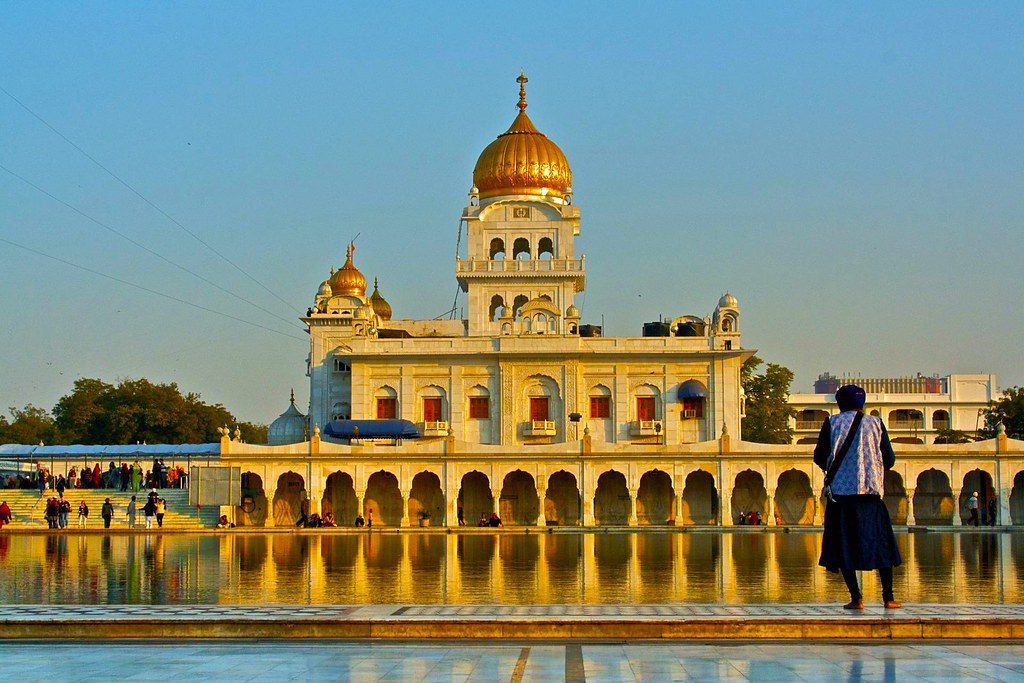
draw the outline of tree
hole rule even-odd
[[[767,363],[763,374],[757,374],[756,370],[763,362],[760,358],[754,356],[745,361],[741,369],[741,381],[745,395],[745,415],[742,419],[742,440],[751,442],[775,444],[787,444],[792,442],[794,432],[790,424],[790,418],[796,414],[788,402],[790,387],[794,378],[792,371],[785,367],[774,363]]]
[[[203,401],[198,393],[183,394],[176,383],[158,384],[145,379],[124,379],[115,385],[93,378],[81,378],[75,382],[73,390],[58,401],[53,410],[56,426],[69,442],[87,444],[167,443],[171,444],[213,442],[219,441],[218,427],[238,425],[244,440],[253,443],[266,443],[267,425],[239,421],[221,404],[210,404]]]
[[[29,404],[24,409],[9,408],[10,420],[5,416],[0,415],[0,443],[23,444],[31,445],[41,443],[50,444],[59,443],[58,430],[53,419],[46,410]]]
[[[1024,439],[1024,387],[1012,387],[1004,391],[1002,397],[995,401],[990,402],[988,407],[981,411],[986,426],[978,434],[984,438],[994,438],[998,432],[998,426],[1001,422],[1006,428],[1006,435],[1011,438]]]

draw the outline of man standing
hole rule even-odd
[[[109,529],[110,527],[112,518],[114,514],[114,508],[109,498],[107,496],[100,512],[104,522],[104,528]]]
[[[150,496],[143,508],[145,520],[145,529],[152,529],[157,510],[157,505],[153,496]]]
[[[996,527],[997,505],[995,497],[989,499],[988,504],[988,521],[990,527]]]
[[[133,529],[135,528],[136,522],[137,508],[136,497],[134,494],[127,506],[127,511],[128,528]]]
[[[969,524],[976,527],[979,526],[979,507],[978,492],[976,491],[969,497],[968,503],[970,518]]]

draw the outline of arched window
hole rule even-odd
[[[536,315],[535,319],[534,332],[538,334],[543,334],[548,331],[547,315],[541,313]]]
[[[525,392],[529,406],[529,420],[534,421],[545,421],[555,419],[553,402],[558,398],[558,389],[554,381],[547,377],[541,376],[535,376],[530,379]]]
[[[435,385],[429,385],[420,389],[418,393],[420,401],[422,413],[422,420],[426,423],[435,423],[447,420],[447,407],[445,404],[446,393],[444,389]]]
[[[515,297],[513,304],[513,317],[518,318],[520,314],[520,309],[528,302],[528,298],[524,295],[519,295]]]
[[[578,328],[576,323],[570,323],[568,327],[568,333],[571,334],[577,334],[578,332]]]
[[[548,259],[552,259],[554,255],[553,248],[553,243],[551,238],[545,237],[538,242],[538,258],[541,259],[547,258]]]
[[[489,311],[489,319],[493,322],[497,320],[504,315],[505,306],[502,296],[497,294],[492,296]]]
[[[398,417],[397,398],[397,393],[394,388],[385,385],[376,390],[374,395],[376,404],[376,419],[394,419]]]
[[[723,316],[721,325],[722,327],[722,331],[728,333],[735,332],[737,328],[736,324],[736,320],[734,316],[728,314]]]
[[[493,260],[503,260],[505,257],[505,247],[503,239],[499,238],[495,238],[490,241],[489,258]]]
[[[636,409],[636,419],[642,422],[647,422],[660,419],[659,392],[657,388],[652,385],[646,384],[637,387],[634,393]]]
[[[611,390],[604,385],[598,384],[593,387],[589,393],[589,417],[592,419],[611,419]]]
[[[468,413],[470,419],[490,419],[489,391],[484,387],[480,385],[475,385],[469,389],[467,393],[468,397]]]
[[[932,425],[933,429],[949,429],[951,425],[949,412],[941,409],[933,411],[932,420]]]
[[[677,396],[681,406],[682,412],[681,417],[684,419],[699,419],[703,418],[703,411],[708,392],[703,383],[694,379],[683,382],[677,390]],[[745,410],[745,396],[741,398],[743,402],[741,410]]]
[[[501,335],[509,335],[512,331],[512,327],[510,323],[503,323],[501,327]]]
[[[523,258],[527,260],[531,258],[531,250],[529,240],[521,237],[516,239],[513,244],[513,259],[518,259]]]
[[[524,332],[532,332],[532,322],[533,322],[531,317],[526,317],[522,319],[523,329]]]
[[[332,420],[347,420],[351,419],[351,410],[349,402],[335,402],[332,408]]]

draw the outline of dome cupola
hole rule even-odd
[[[370,297],[370,302],[375,313],[382,320],[390,320],[392,316],[392,309],[390,305],[380,293],[378,287],[378,281],[375,277],[374,284],[374,290]]]
[[[720,298],[718,306],[721,308],[729,307],[734,308],[738,307],[738,300],[735,296],[728,292],[727,292]]]
[[[481,199],[507,195],[534,195],[562,200],[567,193],[571,193],[572,173],[566,157],[560,148],[536,128],[525,111],[527,107],[525,85],[528,79],[522,72],[517,80],[520,84],[519,101],[517,105],[519,112],[509,129],[486,147],[479,157],[473,172],[473,182]]]
[[[290,404],[286,411],[273,421],[268,428],[268,445],[282,445],[302,442],[306,440],[307,418],[296,408],[294,390],[291,394]]]
[[[366,278],[353,264],[354,243],[350,243],[347,249],[347,258],[342,268],[332,274],[328,283],[333,296],[356,296],[361,297],[365,296]]]

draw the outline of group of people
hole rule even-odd
[[[183,465],[168,466],[163,459],[154,459],[151,469],[145,470],[137,460],[130,465],[124,461],[119,465],[111,460],[106,471],[101,471],[100,463],[96,463],[94,467],[82,467],[72,466],[66,474],[54,475],[41,465],[32,476],[22,475],[10,475],[0,481],[0,487],[11,489],[37,489],[42,499],[48,490],[61,494],[68,490],[83,489],[111,489],[125,492],[129,490],[136,493],[143,489],[184,488],[187,482],[187,472]]]
[[[164,517],[166,513],[166,501],[158,495],[155,489],[149,492],[146,502],[142,506],[145,528],[152,529],[155,521],[157,528],[162,528]],[[126,507],[126,512],[128,524],[128,528],[137,528],[137,521],[138,507],[137,496],[134,494]],[[109,497],[107,501],[109,504]]]

